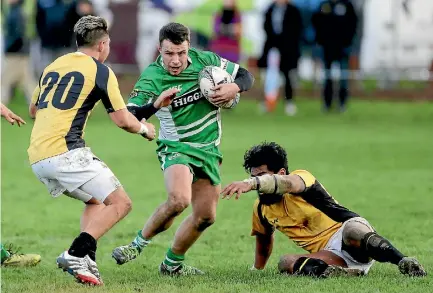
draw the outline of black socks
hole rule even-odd
[[[82,232],[73,242],[68,251],[69,254],[73,256],[82,258],[83,257],[87,255],[94,261],[95,261],[96,257],[97,241],[89,234],[85,232]]]

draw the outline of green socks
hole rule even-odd
[[[137,235],[133,241],[132,242],[133,245],[137,247],[140,252],[141,252],[143,248],[150,244],[151,240],[144,239],[141,233],[141,230],[139,230]]]
[[[170,247],[167,252],[166,256],[163,262],[167,268],[168,269],[172,271],[177,269],[182,263],[186,257],[183,255],[174,254]],[[151,240],[145,239],[143,237],[141,233],[141,230],[139,230],[136,237],[135,238],[132,242],[131,244],[136,247],[139,250],[140,254],[142,250],[151,243]],[[3,254],[3,249],[2,252]]]
[[[172,252],[171,248],[169,248],[167,252],[166,256],[163,262],[168,268],[168,269],[173,270],[177,269],[182,263],[184,261],[185,257],[184,255],[177,255]]]
[[[8,251],[7,251],[3,245],[2,243],[1,245],[1,263],[2,263],[7,259],[11,256],[10,255]]]

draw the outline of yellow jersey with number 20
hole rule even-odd
[[[93,58],[80,52],[75,52],[60,57],[46,67],[33,94],[32,101],[37,107],[36,117],[32,132],[28,150],[29,160],[32,164],[50,157],[56,156],[77,148],[85,147],[84,136],[84,131],[89,115],[99,101],[102,102],[108,113],[126,108],[124,101],[119,89],[117,78],[110,68]]]

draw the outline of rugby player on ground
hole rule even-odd
[[[366,275],[375,261],[390,263],[396,265],[402,274],[413,276],[426,276],[426,271],[415,258],[406,256],[396,248],[385,238],[378,234],[366,219],[342,206],[331,196],[320,182],[309,172],[305,170],[296,170],[289,172],[286,152],[279,144],[266,142],[253,147],[245,153],[243,166],[252,177],[241,181],[231,183],[222,190],[222,198],[229,198],[236,194],[236,199],[243,193],[253,190],[258,190],[258,198],[255,202],[253,210],[252,234],[256,239],[255,263],[252,269],[263,270],[272,252],[274,231],[279,230],[309,253],[296,255],[282,255],[277,269],[282,273],[320,277],[360,275]]]

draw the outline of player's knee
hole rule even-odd
[[[214,224],[216,218],[214,217],[216,216],[207,216],[205,217],[201,217],[197,218],[196,223],[196,227],[198,231],[203,231],[207,228]]]
[[[359,246],[361,241],[366,234],[372,232],[372,229],[367,225],[361,222],[357,221],[351,221],[346,224],[342,232],[342,236],[343,242],[347,245],[352,245],[355,243],[359,244],[356,246]]]
[[[293,272],[293,267],[299,256],[291,255],[283,255],[282,257],[281,255],[278,265],[278,269],[280,273],[285,273],[292,274]]]
[[[190,202],[179,192],[173,192],[169,194],[169,199],[167,203],[168,212],[173,215],[177,215],[181,213],[189,206]]]
[[[117,213],[119,218],[122,218],[126,216],[132,209],[132,202],[130,198],[129,197],[125,197],[115,203],[114,205],[116,208]]]
[[[124,211],[127,215],[132,209],[132,201],[128,196],[127,200],[126,198],[123,204]]]
[[[132,209],[132,202],[128,195],[124,192],[116,192],[118,193],[114,193],[107,197],[107,198],[104,202],[107,206],[110,205],[114,207],[119,218],[122,218],[128,214]]]

